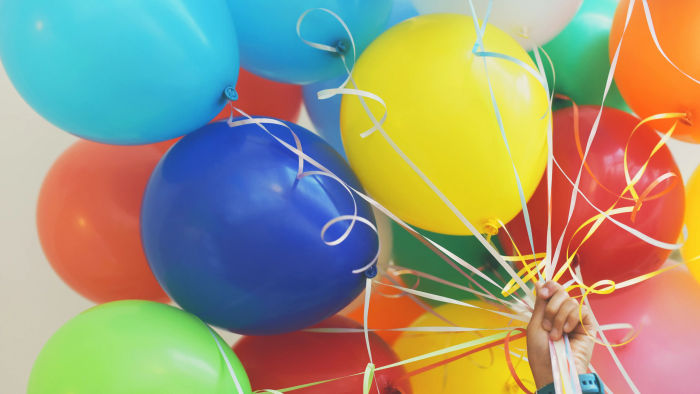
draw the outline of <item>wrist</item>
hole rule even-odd
[[[598,376],[594,373],[588,373],[586,374],[581,374],[578,376],[581,389],[583,394],[605,394],[605,388],[602,382]],[[549,383],[549,384],[542,386],[537,385],[537,389],[536,394],[555,394],[555,389],[553,383]]]
[[[546,368],[539,370],[536,368],[532,369],[533,377],[535,385],[538,390],[541,388],[553,383],[554,379],[553,378],[553,374],[551,368]]]

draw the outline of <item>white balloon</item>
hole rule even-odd
[[[481,21],[485,18],[489,2],[493,1],[492,11],[487,22],[496,26],[509,34],[521,44],[526,50],[530,50],[537,46],[542,46],[560,33],[574,16],[584,0],[472,0],[478,17]],[[440,13],[455,13],[471,15],[469,0],[412,0],[419,14]]]

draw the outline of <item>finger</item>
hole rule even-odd
[[[549,299],[545,308],[542,324],[543,329],[548,331],[552,329],[554,317],[556,316],[559,310],[566,300],[570,299],[569,295],[564,289],[560,287],[558,291]]]
[[[590,309],[587,305],[583,305],[580,312],[579,321],[583,323],[581,328],[584,328],[590,332],[594,331],[595,324],[592,313]]]
[[[563,332],[568,333],[574,332],[579,326],[580,320],[579,312],[580,304],[572,299],[574,306],[572,310],[567,317],[563,327]]]
[[[551,297],[558,291],[562,288],[559,284],[553,281],[549,281],[542,285],[539,283],[536,285],[538,297],[547,300]]]
[[[564,330],[564,326],[567,322],[570,316],[574,316],[574,322],[576,321],[575,318],[577,307],[577,303],[573,299],[569,298],[561,305],[553,321],[553,326],[550,332],[550,337],[552,340],[556,340],[560,339]]]

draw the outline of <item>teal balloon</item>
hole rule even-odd
[[[610,29],[618,0],[586,0],[573,19],[561,33],[543,47],[551,59],[556,73],[555,91],[571,98],[578,105],[601,105],[605,86],[610,67],[608,47]],[[624,101],[614,82],[605,101],[606,106],[617,108],[627,112],[632,112]],[[553,81],[551,71],[546,57],[542,54],[542,58],[550,86]],[[566,102],[561,102],[555,105],[565,107],[571,105]]]
[[[225,89],[236,85],[239,66],[237,40],[228,0],[3,0],[0,4],[0,58],[10,79],[19,93],[34,110],[58,127],[83,138],[110,144],[143,144],[166,140],[188,133],[206,124],[220,112],[226,103]]]
[[[395,265],[419,271],[459,285],[483,292],[480,288],[458,271],[452,267],[429,248],[400,226],[392,222],[393,240],[393,261]],[[456,236],[435,233],[415,228],[419,233],[444,247],[484,273],[495,282],[503,287],[511,278],[506,271],[474,236]],[[475,294],[424,278],[416,279],[415,275],[405,275],[401,277],[407,286],[412,287],[416,285],[418,290],[459,300],[477,298]],[[472,273],[465,268],[456,263],[467,275],[469,275],[489,292],[500,298],[500,291],[486,280]],[[501,254],[503,253],[496,237],[492,237],[491,241]],[[430,303],[436,302],[426,299]]]
[[[90,309],[71,319],[51,337],[40,352],[31,372],[27,392],[31,394],[188,394],[198,393],[219,394],[251,394],[251,387],[243,365],[224,341],[195,316],[176,308],[163,304],[147,301],[130,300],[107,303]]]
[[[331,11],[341,18],[350,30],[355,43],[358,57],[367,45],[383,31],[392,11],[392,0],[231,0],[236,27],[240,38],[241,59],[243,68],[265,78],[288,83],[306,84],[339,76],[346,72],[338,55],[310,47],[299,38],[296,31],[297,22],[305,11],[316,8],[323,8]],[[301,35],[306,40],[334,47],[340,46],[345,48],[349,66],[352,66],[352,52],[348,35],[338,20],[329,13],[316,10],[307,14],[300,28]]]
[[[305,85],[302,89],[304,105],[315,129],[322,138],[347,160],[342,142],[340,130],[340,110],[342,95],[337,95],[329,99],[320,100],[316,94],[320,91],[326,89],[336,88],[340,87],[347,77],[345,74],[330,80],[319,81],[314,83]],[[411,0],[394,0],[391,13],[384,30],[386,30],[403,21],[418,15]]]

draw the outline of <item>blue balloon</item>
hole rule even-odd
[[[346,78],[342,76],[330,80],[322,81],[303,86],[302,89],[303,101],[310,119],[315,129],[321,137],[347,160],[342,142],[340,130],[340,110],[342,95],[337,95],[329,99],[319,100],[317,94],[321,90],[340,87]]]
[[[339,216],[353,214],[353,201],[345,188],[331,178],[315,175],[296,180],[299,159],[256,125],[247,125],[231,128],[223,121],[206,126],[186,136],[171,148],[155,169],[146,189],[142,207],[142,240],[151,269],[164,289],[180,306],[211,324],[245,335],[263,335],[294,331],[314,324],[336,313],[349,303],[362,291],[365,275],[351,272],[370,263],[378,250],[377,234],[363,223],[356,222],[347,239],[336,246],[328,246],[321,238],[321,230],[326,223]],[[286,123],[300,139],[303,151],[354,187],[359,187],[359,183],[349,167],[337,153],[320,138],[298,125]],[[345,232],[351,222],[340,222],[333,225],[325,235],[325,241],[332,241]],[[267,129],[294,147],[291,132],[283,126],[268,124]],[[358,215],[373,221],[374,217],[369,205],[357,197]],[[311,164],[305,162],[304,171],[316,170]]]
[[[338,95],[330,99],[320,100],[317,97],[317,92],[326,89],[339,87],[345,81],[346,75],[329,80],[321,81],[306,85],[302,87],[303,99],[307,111],[316,131],[338,152],[345,157],[346,157],[342,143],[339,122],[340,116],[341,96]],[[413,5],[411,0],[394,0],[392,11],[385,27],[387,29],[397,24],[418,14]]]
[[[297,22],[305,11],[316,8],[325,8],[335,13],[346,23],[354,39],[358,56],[373,39],[383,31],[390,14],[392,6],[392,0],[232,0],[234,17],[240,41],[241,63],[243,68],[268,79],[289,83],[306,84],[335,77],[345,73],[344,66],[337,55],[307,46],[297,35],[296,28]],[[302,37],[307,40],[331,46],[343,45],[347,50],[351,51],[347,34],[340,23],[331,15],[322,11],[313,11],[306,16],[301,27]]]
[[[392,10],[389,19],[387,23],[387,29],[405,20],[413,17],[419,15],[413,4],[412,0],[394,0]]]
[[[228,0],[103,0],[97,1],[75,0],[0,0],[0,58],[14,86],[30,106],[53,124],[80,137],[104,143],[119,144],[144,144],[170,139],[195,130],[213,119],[226,103],[225,88],[236,86],[239,65],[236,34]]]

